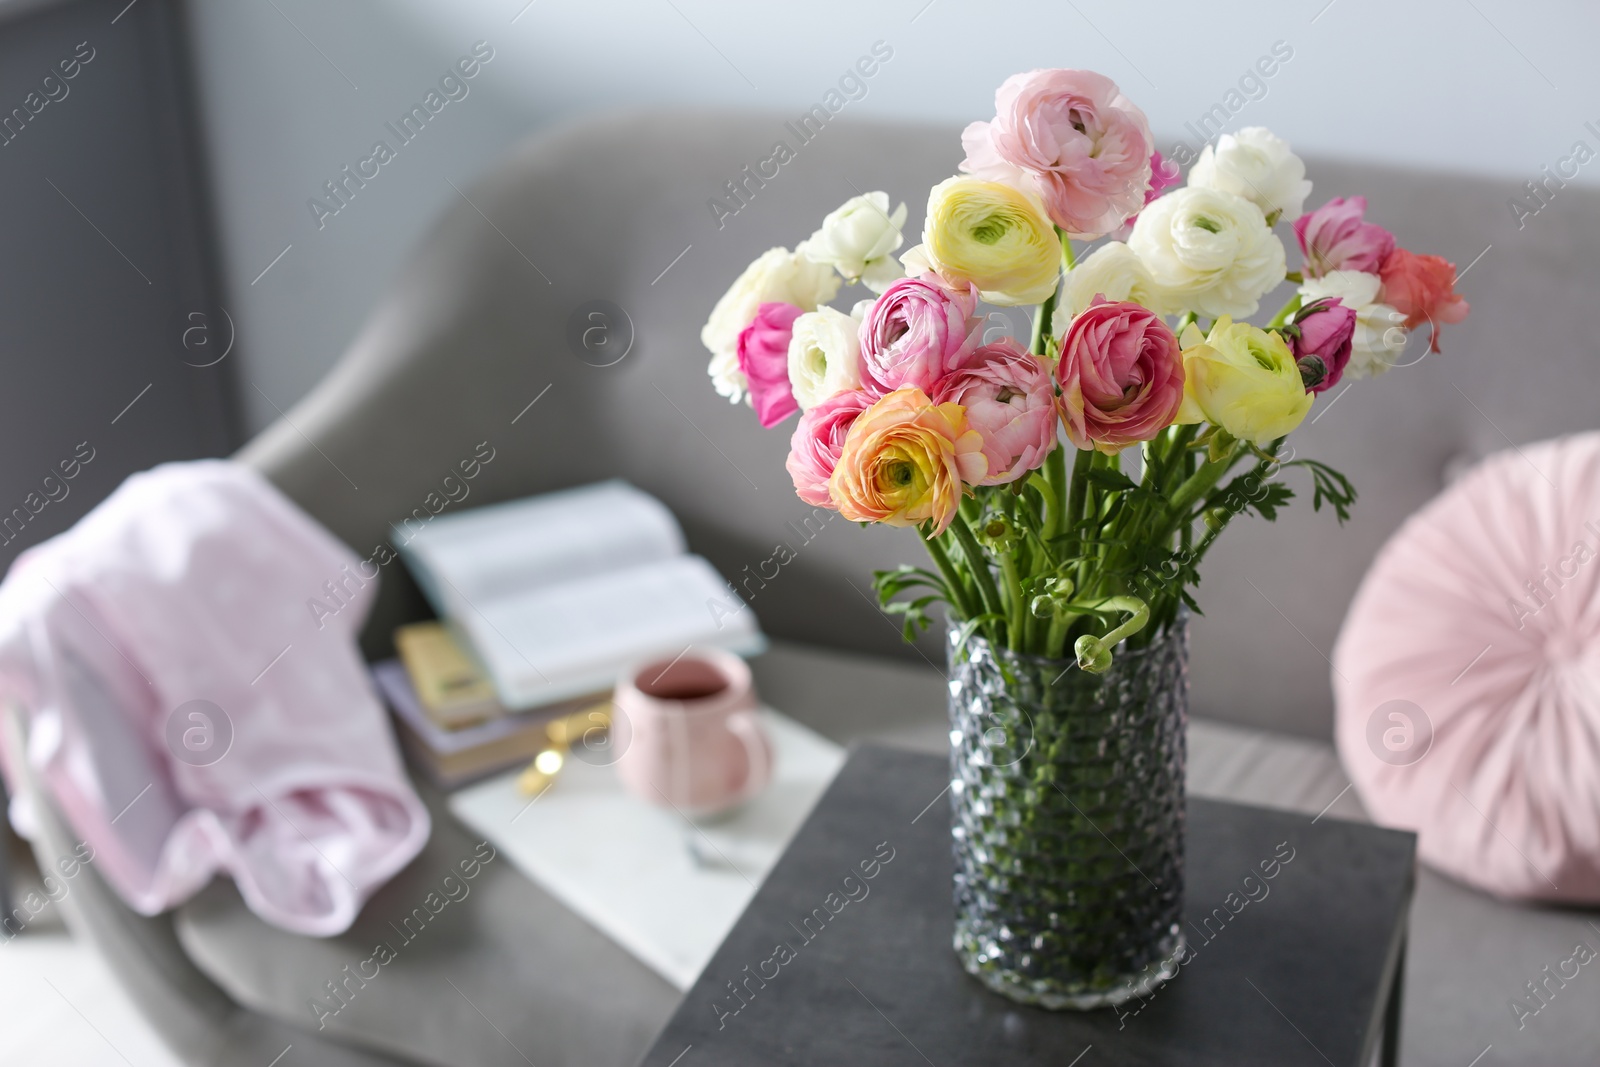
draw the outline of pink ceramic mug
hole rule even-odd
[[[734,654],[712,649],[646,664],[626,674],[615,690],[612,732],[620,754],[615,764],[625,786],[646,801],[691,815],[711,815],[730,809],[758,793],[772,777],[772,749],[756,715],[757,704],[748,666]]]

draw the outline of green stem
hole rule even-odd
[[[1067,527],[1065,509],[1068,503],[1068,485],[1065,456],[1066,444],[1058,439],[1056,446],[1046,458],[1046,472],[1053,501],[1048,517],[1047,536],[1050,540],[1061,535]]]
[[[1076,549],[1081,540],[1077,534],[1077,528],[1083,517],[1088,487],[1088,472],[1092,464],[1095,453],[1093,450],[1080,450],[1076,453],[1067,501],[1065,532],[1072,535],[1071,547]],[[1069,557],[1076,552],[1068,552]]]
[[[945,581],[948,591],[948,600],[964,620],[975,618],[981,613],[981,606],[973,604],[971,598],[972,594],[966,585],[942,543],[936,538],[924,537],[924,543],[930,556],[938,567]]]
[[[1093,673],[1100,673],[1110,666],[1110,651],[1119,642],[1143,629],[1150,617],[1149,607],[1144,600],[1129,596],[1115,596],[1106,598],[1091,607],[1096,611],[1123,611],[1129,613],[1129,617],[1119,626],[1101,636],[1086,635],[1080,638],[1075,651],[1080,668]]]
[[[1002,620],[1007,618],[1003,603],[988,566],[988,561],[965,519],[958,513],[952,520],[951,526],[961,547],[970,573],[976,584],[986,612],[992,613]]]
[[[1049,335],[1051,323],[1059,289],[1059,277],[1057,289],[1052,291],[1037,309],[1033,323],[1029,346],[1030,352],[1041,357],[1045,355],[1046,339]]]
[[[1046,636],[1044,649],[1042,654],[1054,658],[1064,658],[1066,653],[1064,645],[1067,632],[1072,622],[1077,616],[1072,614],[1058,613],[1053,616]]]
[[[1189,476],[1187,461],[1191,445],[1199,430],[1200,424],[1196,423],[1176,427],[1167,456],[1170,466],[1160,473],[1161,480],[1152,486],[1158,491],[1165,491],[1169,486],[1175,490],[1177,484],[1182,484],[1179,480]]]
[[[1149,613],[1147,604],[1140,598],[1128,596],[1115,596],[1106,598],[1095,606],[1096,611],[1123,611],[1129,613],[1129,617],[1119,626],[1097,639],[1108,648],[1140,631],[1148,621]]]
[[[1011,552],[1000,553],[1001,570],[1005,581],[1007,595],[1010,601],[1009,625],[1011,632],[1011,646],[1013,651],[1027,652],[1027,606],[1024,601],[1020,579],[1017,570],[1015,560]]]
[[[1302,294],[1296,293],[1278,312],[1265,328],[1270,330],[1285,325],[1302,304]]]
[[[1045,507],[1041,534],[1047,542],[1057,532],[1055,528],[1061,517],[1059,513],[1059,503],[1061,499],[1050,479],[1054,472],[1050,469],[1053,460],[1061,450],[1058,446],[1046,459],[1044,475],[1037,471],[1028,475],[1027,484],[1037,491],[1044,502]]]
[[[1222,523],[1213,528],[1208,528],[1206,533],[1199,542],[1189,549],[1189,561],[1192,565],[1197,566],[1211,545],[1220,535],[1226,524]]]
[[[1192,505],[1209,492],[1232,466],[1238,457],[1241,446],[1241,442],[1234,442],[1219,460],[1206,462],[1180,486],[1170,499],[1168,505],[1168,517],[1173,518],[1186,514]]]
[[[1187,456],[1191,443],[1199,428],[1198,423],[1171,427],[1153,442],[1162,446],[1147,452],[1147,465],[1141,480],[1143,486],[1163,495],[1177,484],[1177,479],[1187,477]],[[1121,533],[1123,538],[1130,541],[1136,540],[1154,524],[1159,524],[1164,514],[1161,509],[1149,508],[1137,511],[1133,519]],[[1153,452],[1155,463],[1149,462]]]
[[[1071,480],[1068,488],[1064,532],[1066,539],[1062,559],[1072,567],[1072,576],[1076,586],[1080,588],[1084,585],[1093,562],[1085,556],[1085,548],[1082,528],[1089,499],[1088,472],[1092,467],[1096,453],[1092,450],[1079,450],[1075,455]]]

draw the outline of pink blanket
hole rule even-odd
[[[354,640],[377,588],[375,578],[360,576],[358,558],[256,473],[227,461],[167,464],[133,477],[71,529],[21,555],[0,587],[0,700],[20,709],[29,724],[27,753],[3,752],[6,768],[28,758],[74,831],[93,848],[94,864],[131,907],[148,915],[182,903],[221,870],[232,875],[249,907],[270,924],[324,937],[348,929],[368,895],[418,854],[430,831],[429,816],[405,776],[384,714],[370,684]],[[31,818],[25,803],[12,805],[13,822],[26,835]],[[308,608],[311,597],[340,608],[333,616]]]

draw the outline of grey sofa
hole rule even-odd
[[[870,570],[917,555],[909,534],[818,520],[790,492],[782,464],[788,439],[712,395],[697,332],[712,302],[748,260],[774,244],[792,245],[853,192],[881,188],[910,203],[913,237],[927,189],[961,158],[957,129],[833,122],[720,226],[706,202],[783,135],[783,116],[665,112],[595,121],[529,140],[439,221],[350,350],[315,391],[239,453],[365,557],[482,441],[494,449],[468,505],[620,475],[667,501],[684,523],[693,546],[733,579],[787,542],[797,554],[751,603],[776,646],[754,664],[767,700],[843,743],[866,737],[940,751],[944,693],[936,642],[907,649],[867,595]],[[1312,160],[1313,201],[1360,192],[1406,245],[1473,265],[1463,284],[1474,314],[1444,335],[1444,351],[1340,395],[1295,435],[1296,448],[1347,471],[1363,494],[1346,529],[1302,501],[1275,525],[1250,520],[1229,531],[1207,564],[1193,640],[1192,791],[1334,817],[1364,817],[1332,750],[1328,653],[1356,584],[1381,541],[1464,466],[1496,448],[1595,426],[1590,293],[1600,277],[1600,197],[1571,188],[1518,232],[1498,184]],[[350,934],[312,941],[265,927],[223,880],[172,914],[142,920],[95,881],[69,901],[74,929],[98,945],[142,1008],[188,1063],[265,1065],[292,1044],[296,1063],[540,1064],[627,1067],[676,1004],[675,990],[503,863],[489,863],[464,906],[369,985],[347,984],[345,967],[365,958],[389,917],[408,910],[474,843],[429,794],[438,827],[424,855],[373,899]],[[1600,946],[1594,913],[1508,905],[1424,871],[1413,913],[1403,1056],[1408,1065],[1575,1064],[1595,1061],[1600,980],[1577,981],[1519,1031],[1507,1002],[1580,939]],[[393,626],[425,610],[397,563],[389,565],[364,644],[371,655],[385,654]],[[592,300],[608,300],[626,314],[609,324],[623,359],[605,367],[568,341],[573,317]],[[348,1008],[323,1015],[330,982],[348,989]],[[67,841],[57,824],[38,846],[47,859]]]

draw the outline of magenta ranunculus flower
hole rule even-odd
[[[930,393],[937,382],[960,365],[976,345],[972,335],[980,323],[972,318],[979,299],[974,287],[963,291],[950,289],[934,273],[903,279],[891,285],[866,312],[859,332],[863,387],[878,397],[910,384]]]
[[[1312,301],[1299,310],[1289,328],[1283,331],[1293,353],[1307,391],[1314,393],[1324,392],[1338,383],[1350,359],[1357,320],[1356,311],[1336,298],[1329,297]]]
[[[737,350],[738,365],[748,380],[751,403],[763,428],[773,427],[799,409],[792,392],[788,374],[788,350],[794,321],[803,313],[803,308],[779,301],[760,304],[755,319],[738,335]]]
[[[1144,196],[1144,204],[1147,205],[1160,196],[1168,189],[1181,183],[1182,179],[1181,169],[1176,163],[1165,159],[1159,151],[1153,151],[1150,160],[1151,172],[1148,186]]]
[[[958,403],[966,409],[969,428],[980,432],[989,469],[979,485],[1009,484],[1042,465],[1056,438],[1055,389],[1049,366],[1008,337],[974,350],[964,366],[944,378],[930,395],[935,404]]]
[[[1074,237],[1089,238],[1111,233],[1142,208],[1150,185],[1153,141],[1145,115],[1106,76],[1082,70],[1046,69],[1009,77],[996,92],[996,117],[990,122],[974,122],[963,131],[962,143],[967,155],[959,169],[984,179],[1009,182],[1041,197],[1053,222]]]
[[[1184,397],[1184,368],[1178,339],[1159,315],[1136,303],[1099,300],[1073,319],[1064,336],[1055,376],[1061,387],[1060,414],[1067,435],[1079,449],[1095,448],[1111,455],[1130,444],[1151,439],[1174,420]]]
[[[1336,198],[1318,208],[1299,217],[1292,225],[1303,256],[1305,277],[1317,278],[1331,271],[1346,270],[1376,273],[1395,246],[1393,234],[1377,224],[1365,222],[1363,217],[1367,204],[1365,197]]]
[[[1147,206],[1166,192],[1166,190],[1180,184],[1182,180],[1182,171],[1176,163],[1165,159],[1158,150],[1151,154],[1151,172],[1148,186],[1144,196],[1143,206]],[[1126,242],[1139,215],[1133,215],[1126,220],[1123,225],[1111,234],[1114,240]]]
[[[803,413],[791,439],[791,451],[785,463],[798,496],[807,503],[815,506],[834,508],[829,489],[829,481],[840,456],[847,433],[860,414],[874,404],[876,398],[863,390],[848,390],[833,395]]]

